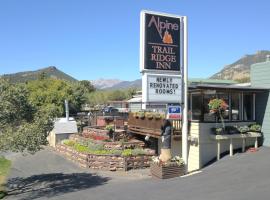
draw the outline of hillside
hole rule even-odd
[[[231,80],[235,80],[241,82],[248,82],[250,79],[250,66],[253,64],[261,62],[265,62],[267,54],[268,55],[270,55],[270,51],[262,50],[263,51],[259,51],[255,54],[250,55],[246,55],[235,62],[231,64],[226,66],[219,72],[210,77],[212,79],[218,79]]]
[[[102,79],[94,80],[89,81],[93,84],[95,88],[100,89],[105,89],[111,87],[112,87],[122,82],[124,82],[118,79],[106,79],[100,78]]]
[[[118,90],[132,88],[141,88],[142,82],[141,84],[141,79],[139,79],[132,81],[124,81],[116,79],[100,79],[96,80],[92,80],[91,82],[94,86],[95,88],[105,90]]]
[[[20,83],[32,80],[36,80],[42,74],[43,74],[48,77],[52,78],[65,80],[68,81],[77,81],[76,79],[69,75],[59,70],[55,67],[54,66],[50,66],[50,67],[45,68],[34,71],[30,71],[20,72],[12,74],[5,74],[1,76],[0,77],[4,78],[4,79],[8,80],[13,83]]]

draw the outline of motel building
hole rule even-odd
[[[261,145],[270,146],[270,99],[269,95],[270,81],[270,58],[268,57],[265,62],[255,64],[251,66],[251,82],[246,84],[238,84],[233,81],[219,80],[189,80],[188,93],[188,111],[189,115],[188,132],[188,171],[191,172],[202,168],[211,162],[220,159],[222,155],[229,154],[233,156],[234,150],[244,151],[249,147],[256,147]],[[216,98],[223,99],[229,106],[225,112],[223,118],[226,127],[241,126],[258,123],[262,126],[262,133],[251,132],[247,134],[233,134],[217,135],[213,134],[213,128],[218,127],[222,127],[221,121],[214,115],[209,112],[208,104],[210,100]],[[139,94],[129,101],[129,107],[131,112],[135,112],[143,108],[150,111],[167,112],[167,103],[154,103],[143,105],[141,96]],[[172,155],[182,155],[182,138],[172,136]],[[158,154],[160,152],[161,144],[161,138],[155,135],[152,135],[143,131],[135,131],[136,134],[149,135],[156,141]],[[130,131],[134,130],[131,126]]]

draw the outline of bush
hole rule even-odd
[[[125,157],[131,156],[132,154],[132,149],[126,149],[124,150],[123,150],[121,155]]]
[[[261,132],[261,125],[257,124],[252,124],[251,126],[250,124],[249,130],[252,131],[257,132]]]
[[[112,132],[114,130],[114,126],[112,125],[108,125],[104,128],[110,132]]]
[[[137,113],[139,114],[137,114],[140,119],[144,119],[145,117],[145,112],[141,111],[139,112]]]
[[[75,141],[66,139],[67,140],[63,140],[62,143],[68,146],[72,146],[71,147],[75,145],[77,143]]]
[[[249,131],[249,127],[245,125],[244,126],[240,126],[237,128],[241,134],[247,133]]]
[[[132,150],[132,154],[133,156],[142,155],[146,154],[146,153],[143,149],[139,148],[134,149]]]
[[[131,156],[144,155],[146,154],[145,150],[144,150],[140,148],[133,149],[117,150],[108,150],[104,149],[104,145],[102,144],[96,144],[90,141],[88,141],[77,143],[73,141],[69,140],[64,140],[63,143],[64,144],[68,146],[70,146],[76,150],[76,151],[84,153],[88,153],[96,155],[117,155],[126,157]]]
[[[95,151],[104,150],[104,145],[102,144],[97,144],[90,142],[89,141],[87,147],[88,145],[88,147],[91,151]]]
[[[155,115],[151,112],[146,112],[145,114],[146,118],[151,119],[153,119],[153,115]]]

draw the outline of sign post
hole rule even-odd
[[[182,157],[186,165],[186,172],[188,169],[188,36],[187,21],[187,17],[185,16],[183,21],[184,25],[183,29],[184,27],[183,33],[184,31],[183,38],[184,42],[183,49],[183,58],[184,78],[184,95],[183,114],[183,120],[182,139]]]
[[[187,92],[188,88],[187,55],[187,18],[188,17],[150,11],[142,11],[141,14],[140,51],[140,71],[142,74],[142,103],[145,109],[148,102],[163,103],[168,104],[173,103],[177,103],[181,106],[172,108],[172,112],[180,111],[180,113],[172,113],[172,117],[180,116],[181,113],[183,126],[182,133],[182,157],[187,167],[188,164],[188,109],[188,99]]]

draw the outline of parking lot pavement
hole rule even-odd
[[[118,174],[94,173],[88,170],[79,168],[74,164],[53,152],[46,150],[38,153],[34,156],[24,157],[19,156],[13,159],[13,166],[9,182],[9,188],[11,195],[6,199],[59,199],[72,200],[76,199],[107,200],[131,200],[146,199],[165,200],[175,199],[192,200],[231,199],[235,200],[250,199],[269,199],[270,193],[269,187],[270,183],[270,175],[269,171],[270,161],[269,157],[270,153],[270,148],[262,147],[258,152],[238,154],[232,157],[227,156],[215,163],[203,169],[201,173],[190,176],[164,180],[160,180],[148,177],[147,173],[137,177],[127,173],[122,175]]]

